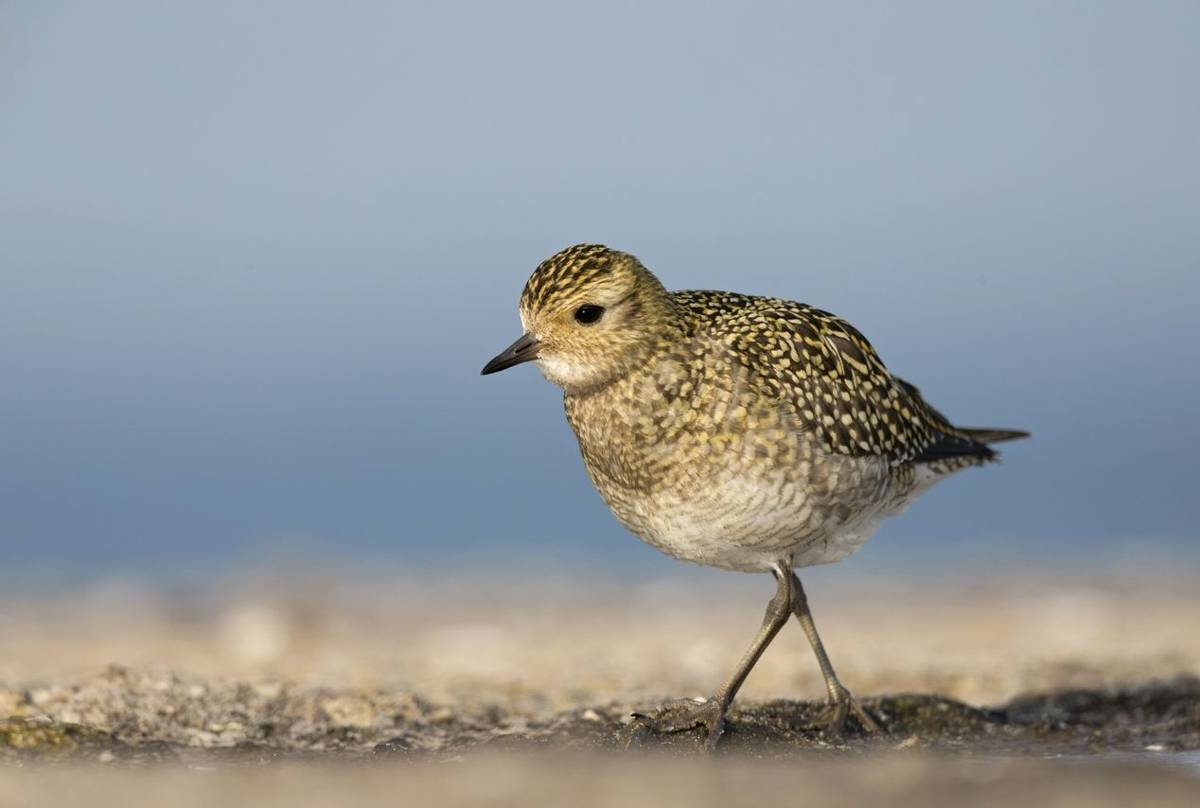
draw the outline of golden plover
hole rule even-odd
[[[644,729],[667,733],[705,726],[710,749],[720,736],[728,706],[758,658],[793,613],[797,617],[815,652],[833,706],[829,729],[840,732],[851,713],[865,731],[879,731],[878,724],[839,681],[821,643],[795,568],[838,561],[860,547],[888,515],[896,514],[937,481],[968,466],[985,464],[996,456],[987,444],[1027,436],[1021,431],[957,427],[925,401],[915,386],[891,374],[863,335],[848,322],[811,306],[786,300],[715,291],[668,291],[634,256],[595,244],[568,247],[539,265],[524,286],[519,307],[525,334],[483,367],[484,375],[534,360],[548,380],[563,388],[566,414],[590,478],[619,521],[638,537],[673,557],[730,570],[773,573],[778,585],[758,633],[730,679],[709,699],[672,701],[651,717],[637,716]]]

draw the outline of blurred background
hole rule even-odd
[[[996,803],[1037,781],[1070,803],[1197,805],[1200,535],[1192,505],[1200,468],[1200,341],[1193,334],[1200,291],[1200,5],[1190,0],[959,3],[409,2],[0,2],[0,804],[113,802],[276,804],[285,783],[305,800],[343,806],[373,789],[445,797],[457,782],[501,804],[530,805],[538,788],[622,804],[818,792],[824,805],[861,804],[908,790],[960,806],[975,791]],[[529,366],[481,379],[479,368],[520,333],[516,301],[529,272],[548,255],[583,240],[634,252],[671,288],[717,288],[794,298],[846,316],[873,341],[889,366],[959,424],[1030,429],[1034,439],[1003,446],[1003,462],[946,480],[847,561],[802,574],[841,680],[862,698],[918,692],[985,706],[1044,704],[1035,727],[1059,727],[1074,746],[1035,738],[1011,753],[1043,759],[1097,753],[1087,762],[1001,760],[939,718],[839,756],[820,738],[781,768],[764,761],[701,761],[673,787],[664,760],[485,767],[478,762],[519,735],[554,753],[536,733],[565,721],[613,723],[671,698],[712,693],[759,624],[770,581],[677,563],[625,533],[588,483],[556,389]],[[738,696],[742,704],[821,698],[823,679],[802,633],[791,627],[769,649]],[[263,761],[370,758],[378,744],[461,762],[276,773]],[[65,753],[85,768],[20,768]],[[140,769],[130,749],[183,765]],[[928,745],[969,759],[917,756]],[[1182,771],[1188,795],[1169,800]]]
[[[640,576],[684,571],[622,531],[587,482],[556,391],[531,366],[481,380],[478,368],[519,333],[516,298],[534,265],[567,244],[592,240],[635,253],[671,288],[721,288],[800,299],[850,318],[937,407],[963,424],[1031,429],[1035,439],[1006,448],[1003,463],[943,483],[841,567],[883,575],[895,570],[1095,569],[1137,561],[1195,570],[1200,562],[1192,492],[1199,470],[1200,341],[1191,334],[1200,294],[1199,5],[1159,2],[738,4],[644,3],[2,3],[0,11],[0,577],[12,581],[211,575],[278,561],[398,569],[434,574],[523,566]]]

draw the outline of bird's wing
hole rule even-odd
[[[986,461],[995,454],[968,430],[959,429],[925,401],[916,387],[890,373],[867,339],[852,324],[825,311],[791,301],[758,298],[751,306],[756,328],[737,329],[727,334],[738,354],[755,357],[753,371],[777,397],[787,401],[803,428],[817,436],[827,450],[854,456],[883,456],[895,463],[947,461],[954,459]]]

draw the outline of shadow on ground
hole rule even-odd
[[[485,704],[457,707],[433,704],[407,693],[294,688],[285,684],[199,683],[168,674],[111,669],[93,681],[51,693],[25,692],[0,724],[0,761],[59,760],[139,763],[153,761],[252,763],[289,759],[424,759],[455,756],[470,751],[662,749],[686,754],[699,753],[704,741],[701,729],[661,737],[637,732],[628,719],[632,712],[654,709],[648,704],[605,704],[535,718]],[[783,700],[734,706],[718,753],[766,758],[842,756],[893,749],[917,749],[951,753],[1047,756],[1200,749],[1200,679],[1188,677],[1113,690],[1066,690],[1024,694],[999,707],[980,708],[931,694],[903,694],[861,700],[887,729],[883,736],[867,736],[853,723],[845,735],[833,738],[820,731],[826,708],[820,703]]]

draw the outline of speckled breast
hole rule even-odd
[[[692,363],[681,357],[666,357],[590,396],[565,398],[567,417],[577,437],[589,476],[617,518],[634,534],[672,556],[707,565],[743,571],[764,571],[783,558],[799,566],[832,562],[849,554],[866,540],[897,498],[896,481],[884,460],[827,454],[790,414],[785,403],[754,388],[751,378],[708,352],[703,361]]]

